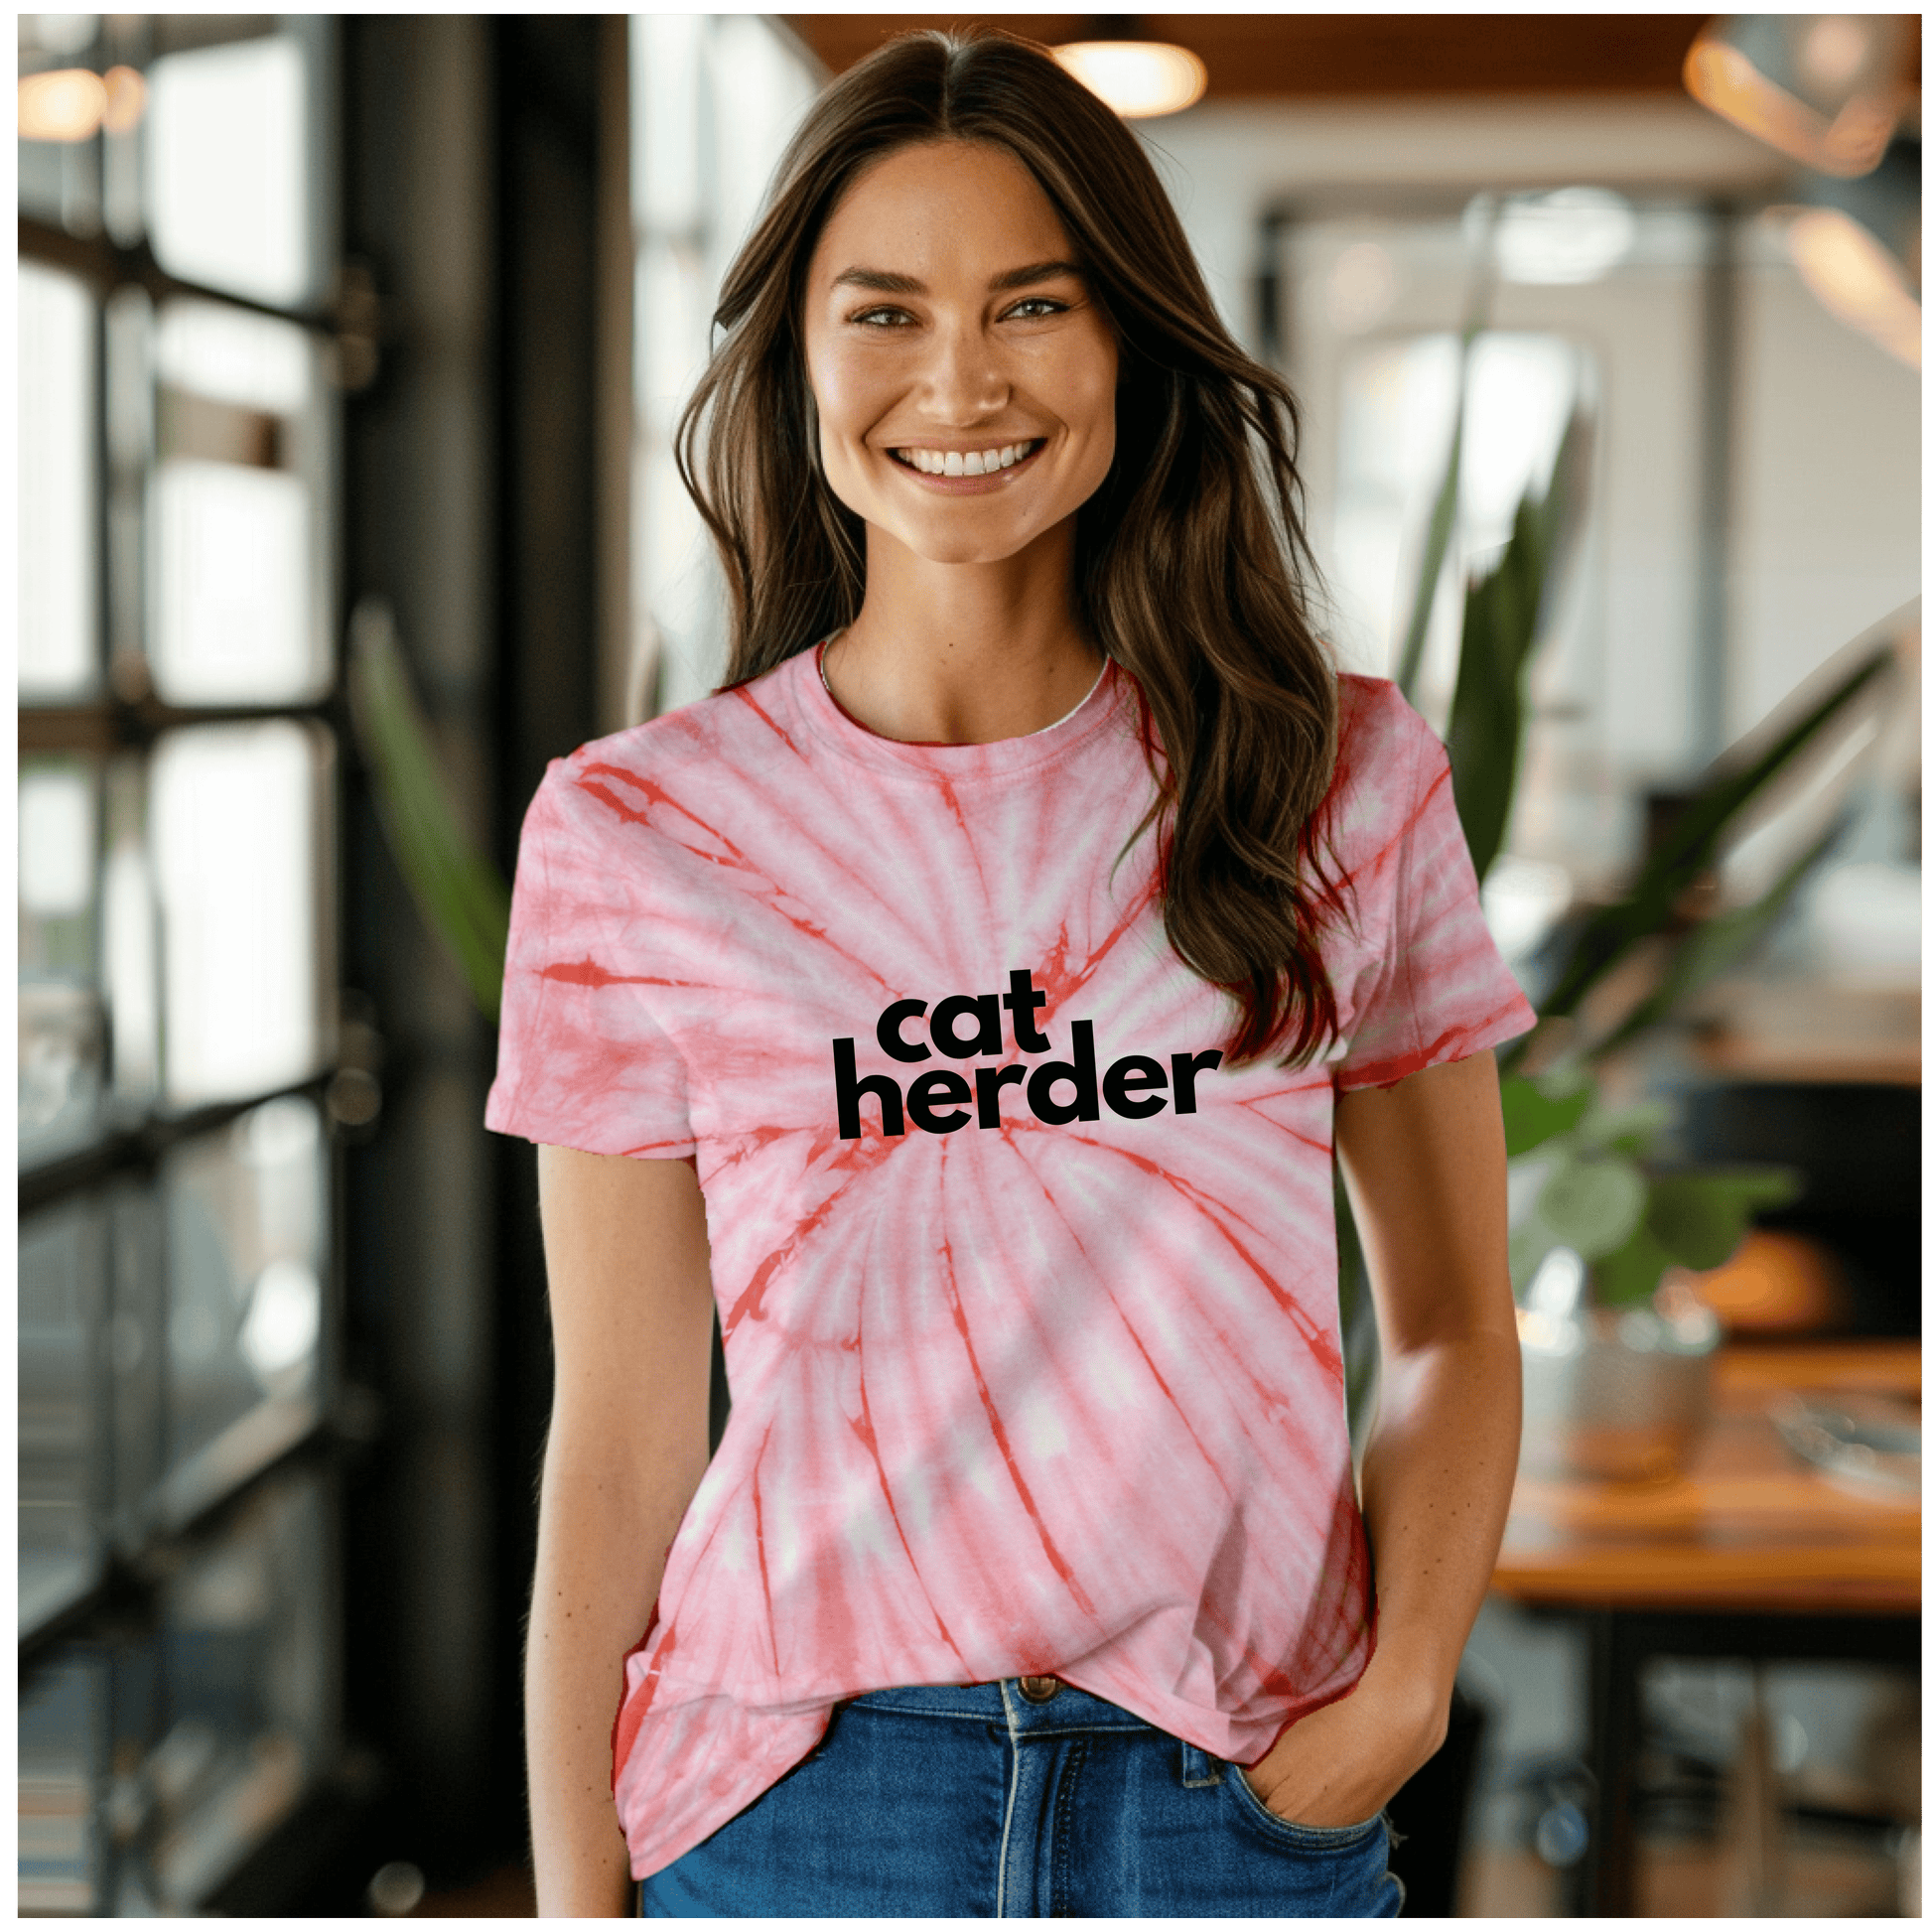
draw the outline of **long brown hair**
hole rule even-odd
[[[1181,960],[1236,1001],[1228,1060],[1311,1060],[1337,1035],[1336,1006],[1317,943],[1343,906],[1323,862],[1318,821],[1335,762],[1339,708],[1333,670],[1307,618],[1304,587],[1315,580],[1302,521],[1295,402],[1283,380],[1244,353],[1220,322],[1174,211],[1139,142],[1122,121],[1040,49],[1003,34],[918,32],[895,39],[835,81],[815,103],[781,161],[768,209],[728,272],[714,322],[726,333],[686,411],[677,438],[679,470],[721,551],[733,607],[728,689],[754,679],[857,618],[865,591],[864,524],[832,492],[821,471],[804,348],[801,303],[811,256],[828,215],[863,168],[900,147],[948,138],[987,143],[1015,156],[1045,193],[1119,341],[1122,372],[1113,468],[1076,522],[1075,607],[1093,638],[1136,682],[1145,710],[1156,793],[1142,830],[1155,829],[1165,930]]]

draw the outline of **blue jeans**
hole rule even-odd
[[[1384,1817],[1333,1830],[1290,1824],[1266,1810],[1235,1767],[1071,1685],[1034,1703],[1015,1680],[967,1687],[913,1687],[877,1692],[838,1707],[820,1746],[711,1837],[641,1883],[640,1916],[999,1917],[1368,1917],[1397,1915],[1403,1887],[1388,1869]]]

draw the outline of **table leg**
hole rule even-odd
[[[1589,1729],[1586,1760],[1594,1782],[1594,1806],[1589,1841],[1566,1909],[1576,1916],[1631,1916],[1635,1903],[1637,1767],[1642,1742],[1641,1674],[1644,1661],[1653,1656],[1850,1660],[1919,1667],[1920,1624],[1916,1616],[1596,1609],[1583,1615],[1588,1651]],[[1767,1881],[1774,1877],[1774,1860],[1766,1868]]]
[[[1634,1909],[1636,1760],[1641,1743],[1640,1677],[1643,1647],[1629,1620],[1615,1610],[1596,1610],[1587,1616],[1589,1682],[1589,1730],[1587,1760],[1594,1782],[1594,1813],[1583,1867],[1582,1915],[1629,1917]]]

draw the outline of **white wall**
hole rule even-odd
[[[1921,582],[1921,382],[1918,374],[1823,311],[1772,239],[1759,239],[1746,264],[1742,296],[1729,720],[1732,734],[1748,729],[1843,643],[1919,593]]]

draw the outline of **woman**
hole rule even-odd
[[[809,116],[723,293],[721,346],[685,421],[686,475],[721,548],[734,598],[733,664],[722,693],[553,764],[524,830],[491,1126],[538,1140],[557,1368],[528,1657],[529,1773],[541,1912],[621,1914],[635,1873],[646,1915],[1386,1915],[1397,1908],[1381,1806],[1441,1742],[1454,1668],[1493,1562],[1515,1457],[1519,1370],[1506,1275],[1502,1138],[1490,1048],[1532,1018],[1483,931],[1440,747],[1386,683],[1334,677],[1308,623],[1288,392],[1226,336],[1139,143],[1041,53],[1005,37],[896,41],[831,86]],[[1337,1337],[1330,1149],[1338,1150],[1370,1255],[1385,1354],[1382,1406],[1355,1503]],[[707,1341],[714,1303],[722,1314],[733,1412],[707,1468]]]

